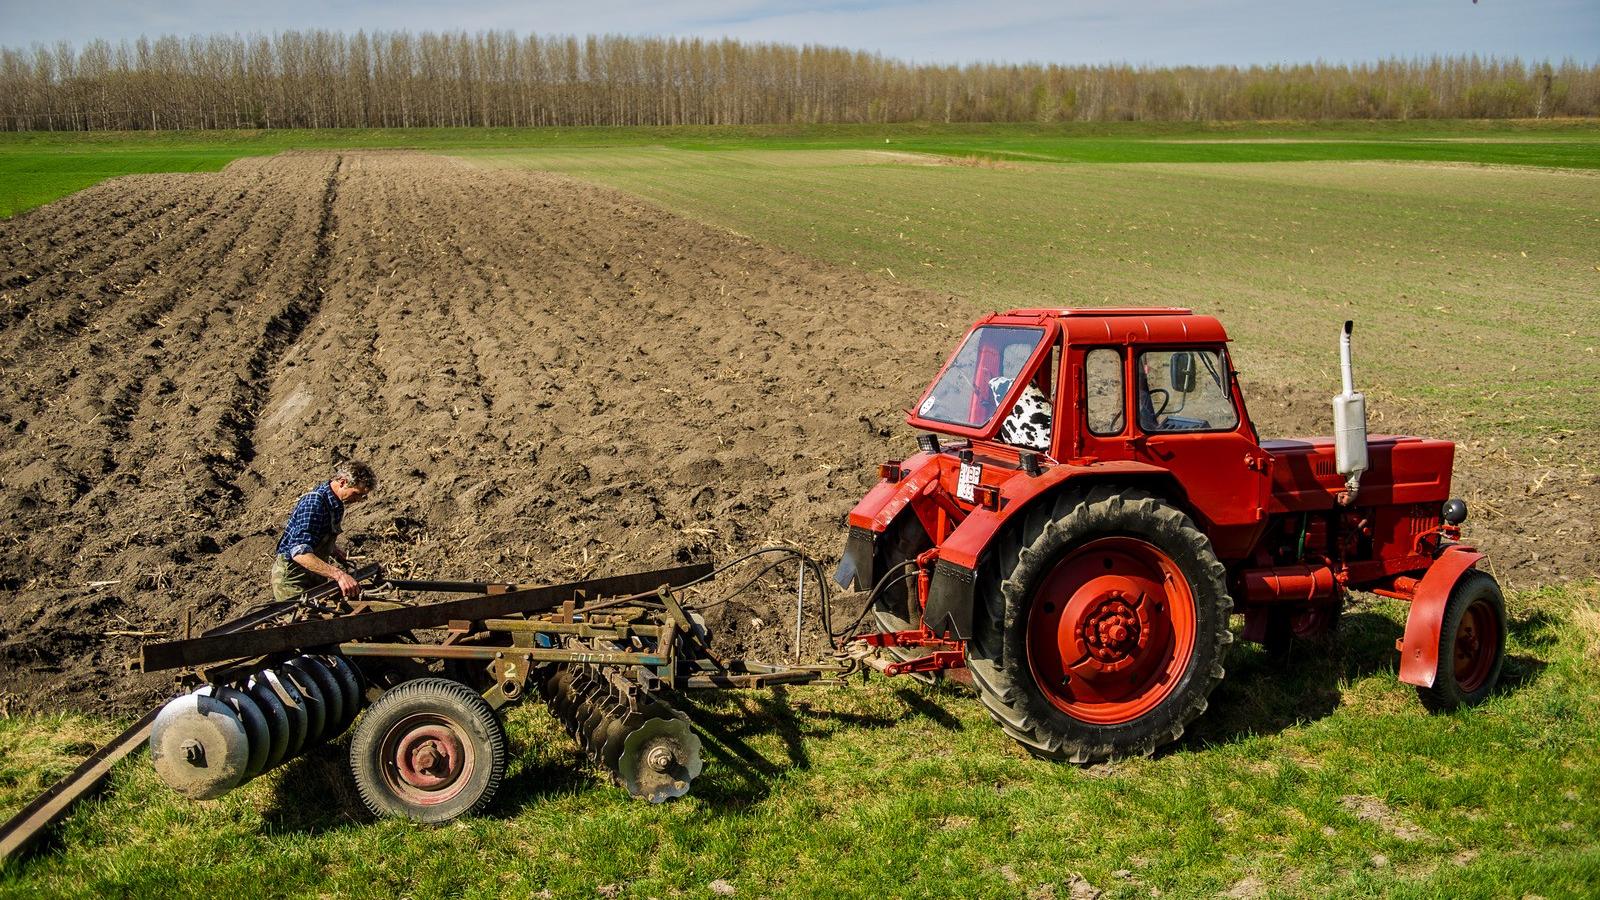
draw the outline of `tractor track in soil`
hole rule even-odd
[[[671,214],[630,196],[554,175],[485,169],[420,153],[294,153],[236,162],[220,173],[128,177],[104,183],[0,225],[0,667],[0,707],[133,712],[162,693],[166,680],[122,671],[146,633],[171,633],[189,608],[203,627],[260,600],[277,533],[292,501],[346,454],[370,460],[383,480],[374,499],[345,517],[351,549],[404,575],[555,581],[654,566],[709,552],[721,560],[765,542],[788,540],[827,560],[838,552],[840,518],[875,477],[878,462],[904,453],[911,438],[899,419],[972,316],[971,303],[818,263]],[[1600,501],[1597,483],[1509,467],[1486,449],[1462,446],[1457,492],[1488,503],[1473,532],[1510,585],[1525,586],[1594,572],[1594,525],[1569,513]],[[780,596],[717,606],[709,615],[724,650],[781,656],[793,608]],[[1252,385],[1252,412],[1265,434],[1326,431],[1323,394]],[[1385,428],[1449,433],[1401,410]],[[1531,545],[1528,537],[1560,526],[1572,539]]]

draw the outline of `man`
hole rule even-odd
[[[360,584],[341,566],[349,560],[338,540],[345,506],[365,499],[376,486],[373,470],[364,463],[352,461],[339,465],[328,482],[319,485],[299,498],[284,529],[271,570],[271,578],[274,600],[288,600],[331,580],[336,583],[345,598],[354,599],[360,596]]]

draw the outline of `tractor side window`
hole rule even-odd
[[[1087,423],[1091,433],[1098,435],[1112,435],[1121,433],[1126,425],[1124,379],[1121,353],[1113,349],[1102,348],[1090,350],[1086,355],[1085,366]]]
[[[1043,329],[1015,326],[983,326],[973,331],[963,343],[919,406],[920,417],[963,427],[981,427],[990,422],[1029,359],[1038,347],[1043,335]]]
[[[1150,433],[1233,430],[1239,422],[1228,385],[1226,358],[1219,352],[1207,350],[1149,351],[1140,355],[1138,402],[1140,429]]]

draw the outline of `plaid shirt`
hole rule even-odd
[[[277,546],[277,555],[292,560],[295,556],[313,552],[320,542],[330,534],[337,534],[341,529],[344,504],[332,491],[330,483],[323,483],[300,497],[290,515],[283,534]]]

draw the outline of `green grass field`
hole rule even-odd
[[[1029,759],[959,690],[896,682],[728,695],[692,710],[708,745],[707,772],[683,802],[649,808],[603,783],[541,707],[518,709],[508,720],[516,752],[512,778],[491,815],[434,830],[363,818],[332,747],[209,805],[176,800],[141,759],[120,767],[108,794],[71,816],[54,848],[0,874],[0,896],[213,895],[708,897],[722,880],[740,896],[1106,896],[1591,897],[1600,881],[1600,585],[1578,572],[1575,584],[1514,593],[1507,686],[1480,709],[1429,717],[1393,672],[1403,607],[1385,600],[1352,608],[1333,642],[1280,669],[1254,648],[1238,646],[1209,710],[1180,745],[1154,758],[1083,770]],[[1522,466],[1560,457],[1600,463],[1600,156],[1595,123],[1356,123],[1185,128],[1142,126],[359,132],[128,136],[0,135],[0,212],[13,213],[116,173],[216,169],[239,156],[299,147],[406,146],[458,155],[482,165],[551,170],[612,186],[782,248],[970,299],[974,310],[1019,305],[1184,304],[1221,316],[1237,339],[1236,363],[1255,383],[1334,393],[1336,322],[1357,318],[1358,374],[1377,414],[1436,421],[1441,431]],[[22,714],[0,716],[0,814],[14,810],[116,730],[105,720]]]
[[[215,171],[240,156],[329,147],[410,148],[444,152],[480,149],[664,147],[687,150],[883,148],[957,156],[1071,162],[1213,162],[1337,160],[1423,160],[1600,169],[1600,147],[1593,122],[1457,122],[1408,122],[1216,124],[1128,123],[1051,126],[1001,125],[777,126],[730,128],[396,129],[296,131],[116,133],[0,133],[0,217],[10,216],[115,175],[170,171]]]
[[[489,815],[440,828],[366,822],[342,773],[341,747],[329,748],[209,804],[177,800],[141,759],[119,767],[107,795],[72,815],[54,849],[0,875],[0,895],[475,897],[711,897],[719,879],[744,897],[1074,897],[1092,888],[1111,896],[1212,896],[1580,897],[1600,882],[1600,709],[1592,689],[1600,673],[1600,591],[1593,586],[1514,597],[1507,688],[1484,706],[1452,715],[1428,716],[1388,671],[1404,608],[1386,601],[1346,616],[1336,645],[1285,669],[1254,649],[1238,649],[1208,713],[1179,746],[1156,757],[1085,770],[1029,759],[961,691],[900,682],[727,695],[689,709],[707,742],[707,770],[688,799],[656,808],[630,800],[589,769],[542,706],[519,707],[508,719],[516,755],[502,798]],[[14,809],[113,731],[108,723],[68,716],[0,718],[0,810]]]

